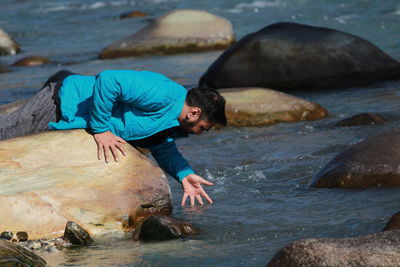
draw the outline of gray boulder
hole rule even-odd
[[[39,267],[46,266],[46,262],[40,257],[34,253],[11,242],[6,240],[0,239],[0,266],[24,266]]]
[[[273,258],[266,266],[270,267],[294,266],[292,267],[303,266],[313,267],[320,266],[336,266],[340,267],[347,266],[400,266],[400,231],[388,231],[359,237],[351,238],[312,238],[295,241],[278,251]]]
[[[271,25],[244,37],[224,52],[209,68],[200,80],[199,85],[215,88],[262,87],[278,90],[301,90],[335,88],[366,85],[372,83],[400,78],[400,63],[390,57],[373,44],[359,37],[343,32],[326,28],[284,22]]]
[[[400,186],[400,159],[399,155],[400,149],[400,129],[394,129],[377,136],[371,137],[357,144],[342,152],[335,157],[319,172],[315,175],[309,185],[314,187],[329,188],[364,188],[376,186]]]
[[[193,52],[224,49],[228,47],[234,40],[234,36],[231,23],[227,19],[199,10],[174,10],[164,14],[158,18],[148,26],[136,33],[112,44],[104,49],[99,56],[100,59],[106,59],[158,54],[156,55],[172,54],[186,52]]]
[[[13,55],[19,52],[20,52],[20,47],[18,43],[8,34],[3,30],[0,27],[0,56],[7,55]]]

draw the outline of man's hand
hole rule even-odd
[[[209,186],[213,185],[214,184],[210,182],[197,175],[193,174],[191,174],[187,176],[182,180],[182,185],[184,193],[182,199],[181,205],[184,206],[188,197],[190,197],[190,200],[191,206],[195,206],[195,198],[196,198],[199,204],[202,205],[204,204],[201,196],[203,196],[209,203],[213,203],[213,201],[212,200],[204,190],[201,185],[202,184]]]
[[[106,131],[106,132],[95,134],[93,135],[98,147],[98,159],[101,160],[104,153],[105,160],[107,163],[111,161],[111,158],[110,151],[113,156],[115,161],[119,161],[118,153],[118,149],[125,157],[126,155],[126,151],[122,144],[127,142],[126,141],[110,132],[111,131]]]

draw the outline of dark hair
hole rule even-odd
[[[227,121],[225,113],[225,100],[223,96],[221,96],[217,90],[209,88],[193,88],[188,91],[186,98],[186,104],[192,107],[199,107],[202,111],[201,119],[223,125],[227,125]]]

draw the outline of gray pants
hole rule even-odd
[[[57,106],[54,102],[53,97],[54,95],[55,83],[51,83],[51,84],[43,88],[34,96],[28,100],[28,102],[18,109],[8,114],[0,115],[0,140],[8,139],[10,138],[27,135],[46,130],[49,130],[48,123],[57,121]]]

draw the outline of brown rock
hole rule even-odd
[[[378,125],[383,124],[388,122],[389,121],[379,114],[367,113],[362,113],[342,120],[335,124],[335,127],[347,127],[354,126],[369,125],[373,125],[377,124]]]
[[[76,223],[69,221],[66,225],[63,238],[68,241],[72,244],[76,245],[85,246],[92,245],[93,241],[88,232]]]
[[[163,54],[170,54],[186,52],[192,52],[225,49],[234,41],[234,37],[231,23],[224,18],[209,13],[204,11],[194,10],[175,10],[166,13],[158,18],[153,23],[136,33],[128,37],[114,43],[104,49],[98,58],[105,59],[146,55]]]
[[[50,60],[44,57],[40,56],[27,56],[13,63],[12,66],[34,66],[48,64],[50,63]]]
[[[134,219],[137,209],[142,205],[153,201],[161,195],[169,195],[170,191],[167,179],[161,169],[131,146],[126,145],[127,157],[121,157],[119,162],[106,163],[97,159],[97,148],[92,136],[83,130],[55,131],[0,141],[0,179],[2,187],[0,194],[0,212],[1,216],[0,229],[18,230],[22,229],[28,233],[31,239],[60,237],[63,233],[67,221],[74,221],[86,229],[93,238],[114,238],[125,237],[128,231],[132,230],[135,224]]]
[[[400,159],[399,155],[400,147],[400,129],[395,129],[377,136],[371,137],[357,144],[342,152],[335,157],[319,172],[315,175],[310,183],[311,186],[325,188],[364,188],[376,186],[400,186]]]
[[[34,253],[13,243],[9,241],[3,240],[0,239],[0,266],[24,266],[41,267],[46,266],[46,261]]]
[[[391,218],[382,231],[396,230],[400,230],[400,212],[396,212]]]
[[[292,122],[304,120],[314,120],[326,117],[328,113],[326,109],[317,104],[307,101],[297,97],[273,90],[264,88],[232,88],[220,90],[221,95],[225,96],[226,102],[226,112],[228,124],[232,126],[254,126],[277,123],[278,122]]]
[[[347,266],[400,266],[400,231],[388,231],[359,237],[351,238],[311,238],[295,241],[278,251],[273,258],[267,265],[268,267],[297,266],[307,266],[311,267],[324,266],[340,267]]]
[[[136,10],[134,11],[130,11],[132,12],[125,13],[120,16],[121,19],[131,18],[144,17],[149,15],[141,11]]]

